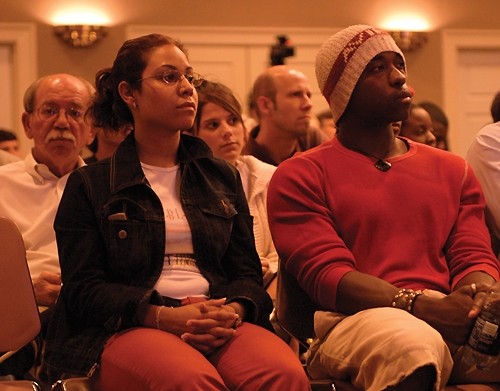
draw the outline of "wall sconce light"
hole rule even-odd
[[[404,52],[408,52],[413,51],[419,48],[423,44],[427,41],[427,35],[425,32],[411,31],[387,31],[391,36],[400,49]]]
[[[74,47],[78,47],[82,48],[91,46],[98,41],[107,34],[106,28],[104,26],[84,25],[60,25],[55,27],[55,33],[65,42],[69,44]]]

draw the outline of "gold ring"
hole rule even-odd
[[[470,286],[472,290],[472,295],[475,296],[477,292],[476,284],[475,283],[471,283]]]

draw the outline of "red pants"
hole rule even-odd
[[[130,390],[139,391],[188,390],[192,391],[229,390],[304,391],[310,389],[309,382],[299,361],[291,349],[277,336],[262,328],[245,322],[237,330],[236,335],[223,346],[210,355],[205,356],[173,334],[154,329],[138,328],[121,333],[111,339],[104,349],[100,370],[95,374],[98,387],[101,391],[117,391]]]

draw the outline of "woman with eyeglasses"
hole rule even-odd
[[[118,130],[123,124],[133,124],[134,129],[118,148],[113,156],[78,170],[69,178],[54,224],[58,245],[63,284],[48,333],[42,371],[42,377],[54,382],[57,378],[87,375],[98,390],[252,390],[308,390],[309,383],[298,360],[286,344],[270,331],[269,316],[273,303],[263,288],[261,268],[252,233],[252,220],[238,172],[226,162],[213,158],[211,151],[203,141],[180,132],[192,126],[196,113],[198,98],[195,88],[203,79],[193,71],[181,43],[162,35],[152,34],[127,41],[121,47],[111,68],[100,71],[96,76],[96,96],[90,111],[95,126]]]

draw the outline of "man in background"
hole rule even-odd
[[[93,94],[93,86],[85,80],[68,74],[56,74],[42,77],[34,82],[25,93],[22,121],[27,138],[34,140],[34,146],[24,160],[0,167],[0,214],[12,220],[20,230],[25,244],[27,260],[33,282],[37,305],[50,307],[56,300],[59,294],[61,281],[56,241],[53,224],[56,211],[70,172],[84,164],[79,154],[83,147],[92,141],[91,128],[84,118],[85,112],[91,101]]]
[[[87,165],[112,156],[120,144],[133,129],[132,125],[126,125],[117,130],[98,128],[94,128],[94,132],[95,136],[93,142],[87,147],[93,154],[84,159]]]
[[[310,123],[313,116],[312,112],[311,89],[309,82],[303,73],[284,65],[278,65],[266,69],[255,81],[252,94],[259,124],[250,131],[249,138],[243,150],[243,154],[252,155],[265,162],[276,166],[297,152],[307,150],[320,144],[326,139],[319,130],[310,129]]]
[[[336,132],[336,126],[333,119],[333,115],[331,111],[332,110],[326,109],[328,110],[321,111],[317,116],[317,118],[319,122],[320,130],[324,133],[327,138],[328,139],[329,139],[333,138]]]

